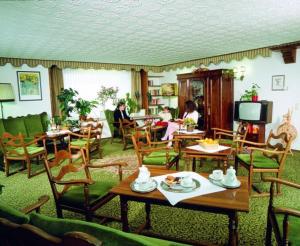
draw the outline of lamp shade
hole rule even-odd
[[[0,83],[0,101],[2,102],[13,101],[15,100],[12,84],[8,83]]]

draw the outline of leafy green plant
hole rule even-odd
[[[60,93],[57,97],[58,100],[60,104],[59,106],[62,113],[62,117],[64,121],[67,117],[70,117],[70,113],[74,110],[74,108],[76,101],[76,97],[78,94],[79,93],[71,88],[68,89],[62,89]]]
[[[92,111],[92,109],[96,107],[98,103],[98,102],[94,100],[92,101],[85,100],[81,98],[80,98],[76,101],[75,106],[75,108],[79,115],[85,117]]]
[[[241,96],[240,100],[243,101],[250,101],[252,100],[252,96],[257,96],[258,94],[258,90],[260,87],[258,84],[254,83],[252,83],[252,85],[250,89],[246,90],[245,91],[243,95]]]
[[[183,124],[187,126],[190,125],[195,126],[196,124],[196,122],[191,118],[185,118],[183,122]]]
[[[116,100],[117,98],[117,94],[119,90],[119,88],[118,87],[114,88],[115,87],[109,87],[101,86],[101,88],[97,93],[97,99],[100,105],[103,105],[101,106],[105,107],[105,103],[109,100],[108,99]]]
[[[129,114],[137,112],[138,108],[138,104],[136,100],[132,98],[131,98],[129,93],[126,93],[126,97],[120,100],[119,102],[121,102],[125,103],[125,104],[127,108],[127,110]]]

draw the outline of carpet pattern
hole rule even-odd
[[[160,206],[152,206],[151,214],[152,226],[151,231],[167,236],[200,241],[208,241],[214,244],[225,245],[228,237],[228,219],[223,215],[219,215],[176,208],[172,208]],[[41,213],[51,216],[56,216],[54,202],[46,173],[44,173],[28,180],[25,173],[18,173],[7,178],[2,171],[0,173],[0,184],[5,185],[1,198],[4,202],[16,208],[20,209],[36,201],[39,196],[47,194],[51,197],[50,201],[41,209]],[[264,245],[264,241],[266,224],[266,215],[269,198],[250,198],[250,213],[239,213],[239,225],[240,245]],[[105,163],[119,161],[125,161],[129,163],[128,167],[124,168],[124,177],[130,174],[137,168],[137,160],[133,150],[122,151],[122,145],[117,143],[111,144],[107,141],[104,145],[104,158],[101,160],[93,160],[93,163]],[[283,178],[300,183],[300,153],[294,153],[294,155],[288,157],[283,175]],[[283,194],[275,199],[278,204],[282,204],[286,207],[300,208],[300,191],[286,187],[282,187]],[[143,205],[135,202],[129,202],[129,222],[132,227],[136,228],[144,222],[145,214]],[[117,197],[97,211],[99,214],[108,215],[119,216],[120,212],[119,199]],[[117,180],[116,169],[110,167],[100,171],[93,171],[92,175],[95,180],[113,179]],[[216,162],[208,161],[201,167],[197,167],[199,172],[210,172],[217,166]],[[70,212],[64,211],[64,218],[75,218],[84,219],[83,216]],[[110,222],[108,226],[119,229],[121,229],[121,224],[117,222]],[[261,183],[260,186],[267,191],[270,185]],[[246,171],[240,168],[239,175],[247,175]],[[184,163],[180,162],[181,169],[183,169]]]

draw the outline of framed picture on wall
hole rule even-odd
[[[272,90],[275,91],[285,90],[285,76],[283,75],[274,75],[276,76],[272,76]]]
[[[40,72],[30,71],[17,71],[18,86],[19,98],[20,101],[29,101],[42,100],[41,80],[40,76]]]

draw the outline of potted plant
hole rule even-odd
[[[255,83],[254,82],[249,90],[245,90],[245,93],[241,96],[240,100],[243,101],[258,101],[258,89],[261,87],[259,86]]]
[[[120,101],[124,102],[127,107],[127,110],[129,115],[133,113],[137,112],[138,108],[138,103],[135,99],[131,98],[129,93],[126,93],[126,95],[125,99],[121,99]]]
[[[186,127],[188,132],[193,132],[194,129],[196,125],[196,122],[191,118],[185,118],[183,122],[183,123]]]
[[[91,101],[85,100],[81,98],[80,98],[76,101],[75,106],[75,108],[79,115],[79,119],[82,120],[86,120],[87,116],[92,110],[92,109],[96,107],[98,103],[96,102],[98,101]]]
[[[117,99],[117,94],[119,90],[118,87],[114,88],[115,87],[107,87],[101,86],[100,92],[99,90],[97,93],[97,99],[100,105],[102,105],[103,109],[105,109],[105,105],[108,100],[111,99],[112,99],[114,104]]]
[[[67,89],[62,89],[60,93],[57,97],[58,100],[60,104],[59,106],[62,114],[62,120],[64,120],[68,117],[70,117],[70,113],[74,110],[74,108],[76,101],[76,97],[78,94],[79,93],[71,88]]]

